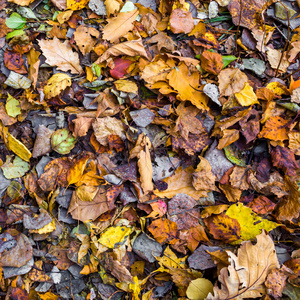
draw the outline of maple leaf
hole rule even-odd
[[[39,45],[41,48],[48,64],[52,66],[57,66],[57,69],[65,72],[69,71],[73,74],[78,74],[83,71],[81,67],[79,62],[79,58],[78,54],[72,51],[72,48],[68,41],[60,42],[55,36],[53,40],[40,40]]]

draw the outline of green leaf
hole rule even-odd
[[[52,134],[51,139],[51,145],[52,149],[60,154],[68,154],[74,147],[76,143],[76,139],[73,136],[68,130],[69,129],[66,128],[57,130]]]
[[[92,67],[92,71],[95,76],[99,77],[101,74],[101,69],[99,65],[97,64],[93,64]]]
[[[13,37],[18,36],[25,34],[25,31],[22,29],[17,29],[19,30],[15,30],[11,32],[9,32],[6,36],[6,38],[7,40]]]
[[[24,18],[20,15],[19,14],[14,12],[15,13],[12,13],[10,17],[6,20],[6,24],[9,28],[14,29],[21,29],[26,23],[26,19]]]
[[[17,155],[14,159],[13,162],[11,162],[13,157],[13,155],[6,157],[6,161],[1,167],[4,176],[8,179],[12,179],[16,178],[23,177],[28,170],[29,172],[30,166],[30,164],[19,157]]]
[[[21,114],[20,102],[14,98],[8,93],[8,96],[5,107],[6,109],[7,114],[12,117],[15,117]]]
[[[229,65],[229,64],[237,59],[238,58],[232,55],[227,55],[229,56],[222,56],[223,60],[223,69]]]
[[[27,7],[23,7],[19,6],[17,9],[18,13],[20,13],[20,15],[28,19],[34,19],[38,20],[38,19],[35,15],[33,11],[29,8]]]
[[[228,160],[234,164],[235,164],[242,167],[246,166],[246,164],[242,159],[235,157],[239,154],[234,152],[236,152],[232,145],[226,146],[228,147],[223,148],[225,155]]]

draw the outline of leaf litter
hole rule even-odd
[[[300,91],[300,36],[299,1],[256,1],[246,0],[188,1],[54,0],[48,1],[13,0],[0,3],[1,86],[0,95],[0,296],[12,299],[75,299],[82,300],[105,299],[250,299],[300,299],[299,275],[300,174],[299,169],[300,146],[299,115]]]

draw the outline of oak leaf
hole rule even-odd
[[[57,69],[65,72],[69,71],[73,74],[78,74],[83,71],[80,65],[78,53],[73,52],[71,46],[68,41],[62,42],[57,38],[55,36],[53,40],[40,40],[39,45],[41,48],[46,59],[46,63],[52,66],[57,66]]]
[[[243,243],[238,251],[237,256],[230,251],[226,251],[229,256],[230,265],[226,268],[224,268],[220,271],[219,280],[221,284],[221,288],[215,286],[213,294],[209,294],[206,300],[217,300],[234,299],[239,300],[247,298],[255,298],[260,297],[266,293],[264,283],[269,272],[274,269],[279,267],[279,263],[277,258],[274,244],[271,238],[264,232],[256,236],[257,243],[254,245],[249,241]]]
[[[108,19],[108,23],[103,29],[103,39],[107,40],[113,43],[126,34],[126,33],[134,28],[133,22],[136,18],[137,17],[139,12],[135,8],[135,10],[127,12],[120,12],[116,17]]]

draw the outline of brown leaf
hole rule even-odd
[[[204,158],[199,156],[200,162],[195,170],[193,174],[193,185],[196,190],[207,190],[211,191],[213,190],[218,191],[218,190],[215,185],[216,176],[212,173],[212,169],[210,163]]]
[[[204,51],[200,56],[201,66],[205,71],[212,74],[217,75],[219,74],[223,67],[223,56],[217,53],[208,51]]]
[[[222,70],[218,76],[220,94],[226,96],[231,96],[232,94],[240,92],[244,87],[246,82],[248,81],[248,79],[246,75],[238,69],[233,69],[227,68],[223,70]]]
[[[240,236],[241,230],[239,222],[235,219],[231,218],[223,213],[220,214],[212,216],[203,220],[209,231],[209,233],[213,235],[215,239],[223,241],[227,243],[230,243],[236,241],[240,239]]]
[[[51,1],[57,8],[61,10],[65,10],[67,7],[67,0],[51,0]]]
[[[184,33],[186,34],[192,31],[194,27],[194,21],[191,13],[179,8],[178,8],[174,10],[173,10],[170,16],[170,27],[172,32],[175,33]]]
[[[276,204],[266,197],[262,195],[257,196],[259,197],[253,198],[255,199],[246,205],[252,209],[252,210],[258,214],[262,214],[263,215],[269,213],[271,213],[275,208]]]
[[[300,201],[299,202],[300,193],[298,189],[298,186],[296,181],[291,181],[291,179],[287,176],[286,175],[285,179],[288,192],[287,196],[283,197],[279,202],[277,206],[277,210],[276,214],[278,219],[283,221],[287,220],[292,221],[295,217],[295,219],[299,217],[300,213],[299,209]]]
[[[52,134],[54,131],[50,129],[49,129],[43,125],[39,125],[37,132],[37,134],[34,146],[32,153],[32,157],[34,158],[45,155],[48,153],[52,151],[51,146],[51,138]]]
[[[239,0],[231,0],[228,6],[228,10],[229,10],[232,17],[233,23],[238,26],[242,26],[247,28],[252,30],[255,26],[260,25],[260,17],[265,4],[265,0],[244,0],[242,4]]]
[[[41,260],[35,262],[34,266],[28,274],[29,278],[33,281],[38,282],[52,282],[52,280],[43,270],[43,261]]]
[[[40,40],[39,45],[41,48],[46,59],[46,63],[52,66],[57,66],[57,69],[65,72],[69,71],[73,74],[78,74],[83,71],[80,65],[78,53],[73,52],[70,43],[66,41],[62,43],[58,38],[54,37],[54,40]]]
[[[91,201],[83,201],[78,198],[75,192],[73,192],[69,208],[68,209],[68,213],[70,213],[74,219],[82,221],[82,222],[90,220],[94,220],[99,217],[99,216],[112,208],[108,205],[105,191],[103,188],[99,188],[97,193],[93,200]]]
[[[75,125],[74,129],[73,134],[75,138],[81,137],[86,135],[88,131],[91,128],[92,122],[95,120],[92,118],[83,117],[79,116],[74,120],[72,121]]]
[[[95,45],[100,34],[99,31],[92,27],[91,27],[84,25],[80,25],[76,30],[74,33],[74,39],[82,54],[85,55],[91,51]]]
[[[233,143],[239,139],[239,130],[233,129],[225,129],[222,131],[223,135],[222,137],[219,141],[219,145],[218,143],[217,149],[221,150],[222,149]]]
[[[3,18],[0,18],[0,38],[5,37],[7,34],[8,33],[12,31],[13,30],[8,27],[7,26],[5,22],[7,21]]]
[[[125,148],[125,144],[121,138],[117,135],[112,135],[114,134],[107,136],[107,139],[109,146],[110,149],[115,149],[118,153],[123,151]]]
[[[23,59],[21,54],[19,53],[12,52],[7,49],[6,49],[4,53],[4,61],[5,67],[9,69],[20,74],[27,74],[27,71],[24,65],[24,59]]]
[[[221,283],[221,288],[214,286],[214,296],[210,293],[206,299],[208,300],[233,299],[255,298],[260,297],[265,293],[264,283],[269,272],[274,269],[279,267],[279,263],[277,258],[274,244],[271,238],[264,232],[256,237],[257,243],[254,245],[249,241],[244,242],[238,251],[237,256],[230,251],[226,251],[230,258],[230,266],[224,268],[220,271],[219,280]]]
[[[299,167],[298,163],[296,162],[294,153],[290,150],[286,148],[279,146],[278,146],[272,150],[271,154],[273,165],[281,169],[289,176],[294,177],[297,175],[297,171]]]
[[[235,166],[233,169],[232,173],[230,175],[230,182],[233,187],[243,190],[248,190],[250,186],[249,185],[247,180],[248,178],[248,168],[245,167]]]
[[[179,193],[172,198],[168,203],[168,212],[170,216],[169,219],[177,224],[178,230],[188,229],[191,227],[197,227],[199,218],[200,216],[200,212],[198,208],[193,208],[199,203],[191,197],[185,194]]]
[[[192,183],[193,181],[193,174],[194,170],[191,166],[185,169],[184,169],[180,166],[171,177],[168,177],[162,181],[166,182],[168,184],[168,188],[165,190],[161,192],[157,190],[154,190],[154,194],[158,196],[158,197],[165,198],[163,197],[171,198],[179,193],[183,193],[188,195],[195,199],[195,200],[199,200],[200,197],[206,197],[207,195],[207,191],[197,191],[194,187]]]
[[[95,63],[96,64],[106,61],[112,56],[117,57],[122,55],[131,56],[138,56],[138,55],[143,57],[148,58],[148,55],[145,49],[141,37],[140,39],[128,41],[114,45],[105,51],[98,59]]]
[[[19,268],[25,265],[32,257],[33,253],[33,249],[30,241],[27,236],[13,229],[8,233],[4,233],[0,235],[0,244],[4,243],[9,240],[16,241],[15,246],[11,248],[11,247],[6,248],[1,246],[0,261],[0,267],[14,267]]]
[[[133,22],[136,18],[139,12],[136,9],[128,12],[121,12],[117,15],[118,16],[113,18],[107,19],[108,24],[103,28],[103,39],[107,40],[111,42],[115,42],[121,37],[125,35],[126,33],[134,28]]]

